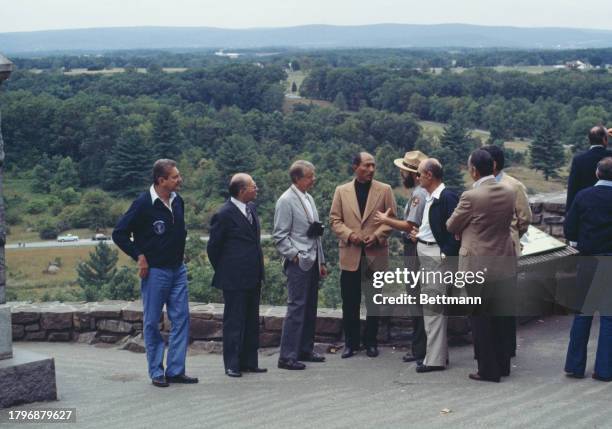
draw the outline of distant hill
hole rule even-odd
[[[530,28],[481,26],[460,24],[421,25],[399,24],[377,24],[379,25],[347,26],[311,25],[281,28],[229,29],[206,27],[144,27],[100,28],[8,33],[0,33],[0,50],[6,54],[63,51],[99,51],[133,49],[198,49],[215,48],[238,49],[269,47],[322,48],[350,47],[423,48],[443,47],[553,49],[598,48],[612,47],[612,31],[563,28]]]

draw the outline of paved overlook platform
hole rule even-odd
[[[400,362],[404,350],[383,347],[379,358],[369,359],[363,353],[344,361],[339,354],[327,354],[327,363],[309,365],[305,371],[289,371],[276,369],[277,348],[262,350],[260,364],[270,370],[266,375],[246,374],[240,380],[224,376],[221,355],[192,350],[187,361],[188,373],[200,377],[199,385],[174,385],[163,390],[151,386],[146,374],[144,355],[118,349],[118,345],[38,342],[18,342],[14,348],[50,355],[55,358],[60,401],[12,407],[8,410],[56,407],[72,407],[77,409],[77,423],[67,426],[77,428],[292,428],[362,428],[381,427],[454,428],[525,427],[554,428],[571,427],[612,428],[612,383],[597,382],[590,378],[593,366],[595,338],[599,323],[595,322],[589,351],[588,378],[578,380],[565,378],[562,371],[571,317],[551,317],[519,327],[518,357],[513,360],[512,375],[498,384],[470,381],[466,375],[476,367],[471,346],[450,347],[450,369],[440,373],[416,374],[415,365]],[[34,426],[56,428],[56,424]],[[6,415],[7,410],[0,410],[0,415]],[[21,424],[12,427],[29,427]]]

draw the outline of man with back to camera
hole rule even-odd
[[[241,377],[243,372],[264,373],[267,369],[258,367],[259,329],[259,306],[261,291],[261,284],[264,278],[263,254],[260,241],[260,225],[253,202],[257,196],[257,185],[250,175],[243,173],[236,173],[231,179],[229,185],[230,198],[211,219],[209,240],[207,246],[208,257],[215,272],[212,282],[213,286],[223,291],[224,303],[223,328],[223,357],[226,376]]]
[[[183,182],[174,160],[167,159],[159,159],[153,165],[153,185],[139,196],[120,219],[112,234],[113,240],[122,251],[137,261],[141,280],[141,292],[143,303],[143,335],[145,343],[149,375],[154,386],[166,387],[171,383],[197,383],[199,379],[185,376],[185,362],[189,339],[189,301],[187,283],[187,271],[183,261],[186,237],[183,200],[177,192]],[[165,372],[163,363],[164,357],[164,343],[159,330],[159,321],[165,303],[171,326]]]
[[[510,375],[510,355],[509,342],[511,317],[513,309],[512,302],[507,301],[507,293],[514,287],[516,274],[516,254],[510,231],[510,226],[514,215],[515,193],[513,189],[502,183],[497,182],[493,174],[494,162],[490,154],[482,149],[476,149],[468,159],[468,168],[470,176],[474,181],[472,189],[463,192],[456,208],[447,222],[448,231],[461,237],[458,271],[475,273],[479,271],[486,272],[485,282],[480,289],[474,288],[481,295],[482,304],[476,306],[471,320],[473,333],[475,354],[478,364],[478,373],[468,374],[472,380],[499,382],[502,376]]]
[[[596,175],[599,180],[594,186],[584,189],[577,193],[567,214],[564,225],[564,234],[568,240],[576,241],[581,255],[608,256],[612,255],[612,157],[604,157],[597,164]],[[584,378],[587,358],[587,348],[593,316],[585,314],[576,314],[572,325],[565,366],[566,375],[575,378]],[[609,306],[609,299],[598,300],[600,315],[600,329],[594,371],[591,378],[602,381],[612,381],[612,317]],[[581,258],[578,274],[576,280],[577,289],[581,289],[586,294],[589,288],[594,288],[596,293],[603,291],[599,279],[595,284],[591,285],[598,264],[610,262]],[[599,268],[607,272],[610,265]],[[609,288],[603,292],[609,296]],[[608,301],[608,309],[603,303]]]
[[[278,252],[282,255],[284,272],[287,277],[287,310],[282,329],[278,368],[293,370],[305,369],[303,362],[324,362],[326,358],[314,351],[314,342],[319,283],[320,278],[325,277],[327,273],[321,240],[323,229],[313,198],[308,192],[315,184],[315,166],[307,161],[299,160],[290,165],[289,174],[292,184],[281,196],[276,203],[274,218],[273,238]]]
[[[404,158],[395,159],[394,163],[399,169],[403,184],[405,188],[412,191],[410,198],[405,207],[403,220],[391,218],[386,212],[376,212],[375,221],[389,226],[402,232],[404,246],[405,266],[412,271],[418,271],[419,266],[415,242],[409,237],[413,227],[421,226],[427,196],[427,192],[419,185],[418,169],[420,163],[428,157],[420,151],[410,151],[405,153]],[[422,307],[416,303],[417,309],[414,311],[418,314],[411,317],[412,325],[411,351],[402,357],[403,362],[422,362],[425,358],[427,341],[422,313]],[[409,292],[414,294],[414,290]]]
[[[607,150],[609,137],[612,133],[612,128],[608,130],[605,126],[594,126],[589,132],[588,136],[590,147],[587,151],[578,154],[573,157],[571,164],[567,187],[566,213],[568,212],[575,196],[579,191],[587,187],[594,185],[598,180],[595,174],[598,162],[605,157],[612,157],[612,152]]]
[[[375,158],[367,152],[361,152],[353,156],[352,167],[354,174],[353,180],[336,188],[330,211],[330,225],[339,240],[339,262],[341,270],[341,291],[345,347],[341,358],[350,358],[360,349],[360,309],[362,286],[362,276],[367,276],[367,272],[361,272],[364,268],[368,271],[379,271],[387,268],[389,250],[387,240],[392,228],[385,225],[377,225],[374,221],[375,211],[386,212],[390,209],[389,215],[394,216],[396,211],[395,200],[390,185],[373,180],[376,168]],[[376,358],[379,353],[377,346],[378,316],[366,315],[366,328],[363,340],[367,356]],[[366,291],[366,300],[370,300],[372,290]]]

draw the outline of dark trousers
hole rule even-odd
[[[416,304],[418,315],[410,317],[412,323],[411,350],[413,356],[418,359],[423,360],[426,355],[427,338],[425,330],[424,320],[422,314],[422,307],[420,304]],[[407,268],[412,271],[418,271],[420,266],[416,250],[416,244],[404,237],[403,239],[404,247],[404,261]],[[418,297],[418,293],[415,294],[415,290],[408,288],[407,293]]]
[[[317,312],[319,276],[318,262],[314,263],[310,270],[304,272],[297,263],[290,261],[286,263],[285,271],[287,278],[288,297],[287,302],[287,312],[283,324],[279,359],[288,359],[299,360],[300,356],[313,354],[315,327]]]
[[[593,316],[576,315],[572,325],[565,366],[565,371],[574,374],[584,375],[587,361],[587,348]],[[612,378],[612,316],[600,316],[600,328],[595,363],[594,372],[599,376],[605,378]]]
[[[240,370],[242,368],[254,368],[258,366],[259,330],[259,314],[260,288],[249,290],[224,290],[223,347],[224,369]]]
[[[514,307],[514,291],[516,279],[512,278],[488,282],[482,289],[483,304],[476,307],[471,321],[474,341],[474,350],[476,359],[478,363],[478,372],[481,377],[489,379],[497,380],[502,376],[508,376],[510,372],[510,359],[513,353],[516,341],[516,319],[513,315]]]
[[[360,316],[361,292],[361,263],[360,268],[356,271],[350,271],[342,270],[340,279],[343,317],[343,325],[345,340],[345,345],[354,349],[359,349],[360,345]],[[376,346],[379,320],[378,316],[366,316],[366,327],[363,338],[363,342],[364,346]]]

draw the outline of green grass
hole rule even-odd
[[[295,82],[298,88],[298,92],[304,80],[307,75],[307,73],[302,70],[298,70],[300,71],[291,71],[287,72],[288,76],[288,77],[286,81],[286,93],[291,93],[291,87],[293,82]]]

